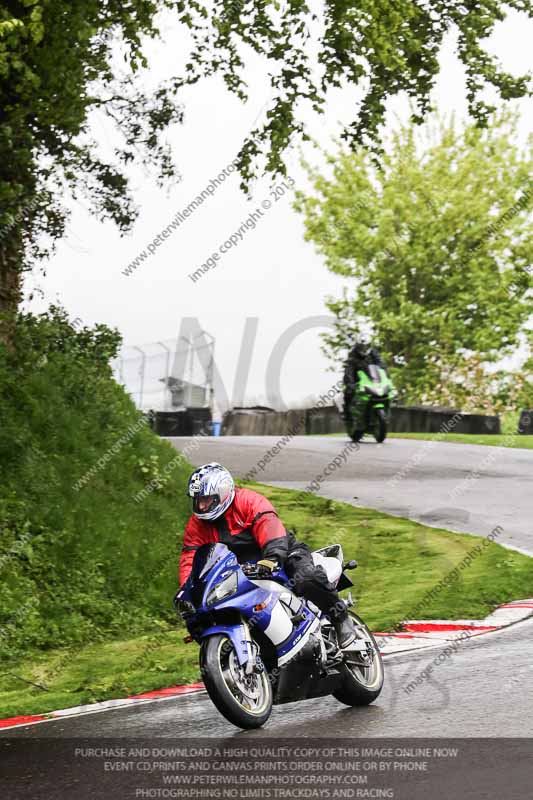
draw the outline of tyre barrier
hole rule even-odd
[[[343,433],[347,430],[336,406],[326,406],[321,408],[314,408],[281,412],[264,409],[234,409],[225,413],[222,423],[222,435],[245,435],[250,436],[273,435],[293,435]],[[392,406],[389,427],[390,432],[430,433],[449,432],[465,434],[500,434],[501,428],[499,416],[477,414],[449,409],[419,406]]]
[[[533,435],[533,410],[522,410],[520,416],[517,433],[524,435]]]
[[[486,415],[460,411],[455,409],[421,406],[392,406],[389,431],[399,433],[430,433],[451,432],[461,434],[501,434],[500,417],[493,415]]]
[[[211,432],[212,418],[210,409],[201,407],[199,408],[188,408],[180,411],[160,412],[152,412],[148,414],[150,424],[155,433],[161,436],[193,436],[203,432]]]

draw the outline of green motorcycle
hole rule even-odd
[[[355,442],[360,441],[365,433],[371,433],[379,444],[386,439],[391,400],[395,395],[395,390],[392,382],[385,369],[374,364],[369,364],[367,372],[363,370],[357,371],[356,382],[351,393],[345,388],[344,416],[349,436]]]

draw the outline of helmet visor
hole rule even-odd
[[[203,514],[212,512],[220,502],[220,497],[217,493],[213,495],[207,495],[203,496],[197,495],[193,497],[193,512]]]

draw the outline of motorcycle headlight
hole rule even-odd
[[[206,599],[206,605],[210,606],[232,595],[237,591],[238,579],[237,572],[234,572],[210,591]]]

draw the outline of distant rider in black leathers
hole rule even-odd
[[[373,346],[368,346],[363,340],[355,343],[351,350],[345,363],[344,382],[345,389],[344,400],[344,413],[345,419],[352,402],[358,381],[357,375],[359,371],[365,371],[368,375],[368,367],[373,364],[386,370],[386,366],[377,347]]]

